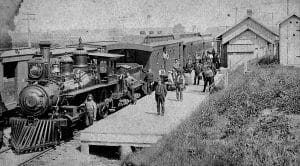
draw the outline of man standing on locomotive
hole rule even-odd
[[[128,73],[126,73],[125,78],[127,90],[127,96],[131,99],[132,103],[132,104],[136,104],[137,99],[136,99],[134,95],[134,91],[133,84],[135,80],[135,78],[134,78]]]
[[[167,89],[165,84],[162,84],[162,80],[160,78],[158,81],[158,84],[155,89],[155,98],[157,105],[157,114],[160,115],[164,116],[165,110],[165,98],[167,94]]]

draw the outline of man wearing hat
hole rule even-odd
[[[179,72],[179,73],[176,79],[176,99],[179,101],[183,101],[183,96],[182,92],[185,84],[185,80],[184,76],[182,72]]]
[[[97,108],[97,106],[94,100],[93,101],[93,97],[92,94],[88,94],[88,96],[85,103],[85,106],[87,110],[89,117],[89,123],[90,125],[93,124],[93,121],[96,120]]]
[[[158,80],[158,84],[155,88],[155,98],[157,105],[157,114],[160,115],[164,116],[165,108],[165,98],[167,94],[167,89],[165,84],[162,84],[162,83],[161,79]]]

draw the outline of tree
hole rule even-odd
[[[181,33],[185,32],[185,27],[181,24],[178,24],[174,25],[173,29],[173,33]]]

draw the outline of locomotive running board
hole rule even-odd
[[[38,151],[42,150],[49,147],[57,145],[59,143],[58,132],[54,120],[34,120],[31,124],[28,119],[16,118],[12,118],[10,119],[11,129],[11,144],[16,153],[24,153]]]

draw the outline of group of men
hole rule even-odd
[[[214,85],[214,76],[215,76],[220,65],[219,57],[218,57],[213,48],[212,52],[210,52],[206,51],[206,55],[199,59],[195,58],[196,59],[194,63],[192,63],[192,60],[188,60],[188,62],[182,69],[181,65],[177,59],[176,58],[173,66],[172,77],[175,85],[176,91],[176,97],[177,101],[183,101],[183,96],[182,92],[184,88],[186,83],[184,75],[184,71],[185,73],[189,73],[191,74],[194,70],[194,85],[199,85],[201,79],[203,78],[204,83],[204,87],[202,91],[203,92],[207,91],[206,90],[207,86],[209,86],[209,90],[210,92]],[[165,82],[165,62],[164,64],[159,71],[159,75],[161,75],[161,77],[155,89],[155,97],[157,105],[157,114],[160,115],[164,115],[165,109],[164,105],[166,94],[167,96],[167,90],[166,85],[162,82]]]
[[[206,91],[207,86],[209,86],[209,92],[214,84],[214,77],[218,71],[216,70],[219,66],[219,60],[213,49],[211,53],[207,52],[201,59],[195,58],[195,62],[193,64],[192,60],[188,60],[187,64],[183,67],[176,58],[175,60],[171,74],[172,79],[175,86],[176,93],[176,97],[177,101],[183,101],[183,94],[182,92],[185,87],[186,83],[184,73],[189,73],[191,74],[194,70],[194,85],[199,85],[201,79],[203,78],[204,83],[204,87],[202,93]],[[154,84],[154,76],[151,70],[145,71],[144,72],[145,75],[144,80],[146,84],[146,90],[147,94],[151,94],[154,89],[155,92],[155,100],[157,104],[157,114],[163,116],[165,111],[165,105],[164,107],[165,99],[167,92],[167,88],[165,83],[168,79],[166,72],[166,62],[169,58],[167,55],[165,48],[164,50],[164,64],[159,71],[160,78],[157,82],[157,85]],[[125,76],[125,80],[127,92],[129,99],[131,99],[132,103],[135,104],[136,100],[134,96],[134,90],[135,89],[131,88],[130,81],[131,76],[127,73]],[[96,119],[96,109],[95,105],[96,105],[93,101],[92,96],[88,96],[86,104],[87,106],[92,108],[90,109],[95,111],[90,111],[91,119]],[[207,56],[211,54],[213,56]]]
[[[204,84],[203,92],[207,91],[206,90],[207,85],[209,85],[209,92],[214,84],[214,76],[216,75],[217,71],[216,65],[210,60],[209,59],[205,61],[202,61],[202,63],[198,62],[200,61],[197,61],[193,64],[191,60],[189,60],[185,67],[185,72],[191,74],[194,69],[194,85],[199,85],[201,79],[203,78]]]

